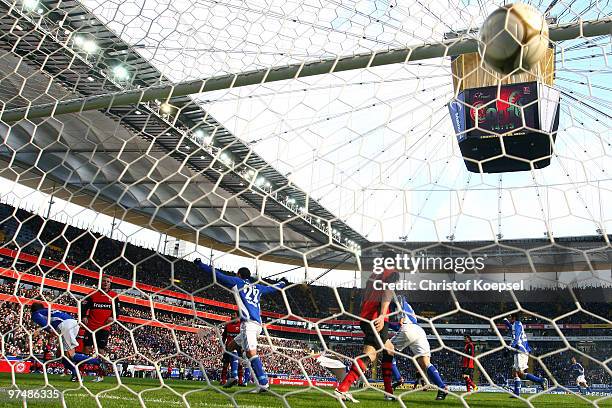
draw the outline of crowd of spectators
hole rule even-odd
[[[230,291],[221,289],[213,284],[210,276],[200,273],[191,262],[106,237],[102,235],[43,218],[23,210],[0,204],[0,228],[4,236],[4,247],[18,248],[24,252],[87,269],[163,288],[174,288],[192,292],[197,289],[200,296],[230,303],[234,300]],[[263,308],[285,314],[290,310],[295,315],[313,317],[326,317],[341,310],[340,302],[349,313],[356,311],[361,301],[361,291],[356,289],[295,285],[286,290],[288,305],[280,295],[270,296],[263,299]],[[572,294],[562,289],[540,289],[515,293],[522,307],[549,318],[554,318],[576,309]],[[516,304],[508,294],[503,297],[497,294],[474,296],[468,292],[463,295],[458,294],[458,301],[464,309],[490,318],[515,308]],[[457,305],[448,302],[448,292],[427,292],[414,299],[413,303],[426,303],[425,307],[419,309],[424,316],[431,317],[457,309]],[[585,309],[607,318],[612,317],[605,301],[598,302],[598,288],[573,291]],[[46,271],[38,265],[20,264],[12,266],[28,270],[29,273],[40,274]],[[568,323],[580,322],[585,317],[579,313],[565,318]],[[460,319],[474,323],[480,322],[478,317],[465,313]],[[50,277],[66,278],[64,271],[52,271]],[[78,283],[84,280],[73,275],[72,282]],[[452,322],[453,316],[439,320]]]
[[[516,308],[515,303],[492,302],[473,303],[467,302],[458,304],[417,300],[411,302],[420,316],[431,319],[436,323],[455,323],[488,324],[490,318],[500,315]],[[574,303],[560,302],[521,302],[521,307],[526,310],[525,319],[526,323],[550,323],[549,320],[537,318],[528,311],[542,315],[550,319],[566,315],[555,322],[562,324],[581,323],[601,323],[604,321],[592,315],[598,315],[608,319],[612,318],[606,302],[582,302],[581,307],[591,313],[578,312]],[[74,273],[70,274],[65,271],[23,261],[18,261],[6,256],[0,256],[0,265],[13,268],[21,272],[37,275],[44,275],[48,279],[64,281],[83,286],[96,287],[99,280]],[[116,290],[131,296],[221,315],[229,315],[233,312],[223,307],[182,299],[173,298],[169,296],[116,285]],[[303,285],[298,285],[286,292],[292,315],[313,318],[328,317],[333,314],[339,319],[355,319],[350,315],[341,315],[333,311],[328,310],[327,314],[322,313],[301,314],[293,304],[309,304],[308,297],[296,291],[311,290],[316,302],[322,304],[333,294],[327,293],[332,288],[310,287],[304,290]],[[228,290],[217,288],[209,294],[198,292],[198,296],[205,297],[232,304],[233,300]],[[288,307],[278,307],[274,304],[264,302],[262,309],[281,314],[287,314]],[[141,273],[138,277],[143,277],[136,282],[150,284],[146,277],[154,274]],[[532,298],[537,300],[539,291],[532,291]],[[356,298],[360,301],[360,291],[356,291]],[[280,303],[285,304],[278,294],[272,298],[280,298]],[[484,317],[480,318],[471,313],[477,313]],[[429,293],[429,297],[435,297],[436,293]],[[297,302],[300,298],[304,302]],[[344,310],[350,310],[349,306]],[[110,272],[105,269],[104,273]],[[436,317],[443,314],[441,318]]]

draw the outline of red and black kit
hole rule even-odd
[[[106,293],[102,291],[97,291],[93,293],[81,302],[81,316],[86,317],[88,321],[86,325],[89,330],[86,331],[84,339],[84,345],[90,347],[94,345],[94,334],[98,349],[106,349],[111,328],[108,323],[113,320],[113,303],[115,307],[115,312],[118,317],[120,311],[117,293],[111,290]]]

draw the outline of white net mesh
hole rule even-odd
[[[493,91],[485,91],[484,68],[468,69],[470,48],[456,56],[449,40],[476,44],[480,24],[501,3],[393,1],[379,0],[315,2],[266,1],[0,1],[0,100],[2,104],[0,190],[0,405],[5,406],[292,406],[349,404],[351,395],[369,406],[391,397],[382,380],[391,370],[381,344],[385,333],[368,334],[377,323],[367,310],[365,285],[380,257],[397,256],[410,262],[431,260],[434,266],[394,265],[404,286],[394,292],[390,322],[398,324],[402,296],[413,306],[417,322],[404,324],[395,335],[395,401],[403,406],[428,404],[438,395],[449,406],[505,406],[521,377],[521,393],[512,406],[609,406],[612,393],[610,317],[612,197],[610,135],[610,31],[589,31],[610,23],[611,6],[605,2],[558,1],[531,4],[546,15],[562,40],[552,42],[548,78],[507,91],[497,80]],[[505,161],[495,173],[479,172],[494,159],[517,155],[528,170],[513,171]],[[379,64],[375,57],[407,46],[414,47],[399,62]],[[517,311],[529,344],[503,322]],[[247,266],[258,286],[241,286],[234,273]],[[464,130],[458,132],[448,111],[464,106]],[[185,82],[205,79],[209,92],[186,92]],[[237,322],[257,320],[251,306],[261,303],[262,329]],[[344,69],[355,54],[365,54],[365,69]],[[355,381],[348,394],[333,394],[345,375]],[[490,129],[483,106],[495,107],[495,129]],[[476,284],[514,285],[511,290],[481,289]],[[541,137],[531,144],[519,144],[535,129]],[[544,155],[533,157],[543,139],[551,144]],[[249,394],[269,382],[268,395]],[[232,291],[236,284],[243,295],[238,306]],[[428,353],[444,384],[430,371]],[[468,258],[482,261],[483,266],[460,264]],[[281,71],[294,73],[285,80],[273,80]],[[373,349],[380,352],[377,362],[367,363]],[[257,85],[243,86],[248,71]],[[472,137],[484,128],[493,138]],[[473,360],[465,335],[475,342]],[[43,312],[32,313],[32,304],[41,303]],[[223,388],[235,379],[244,387]],[[282,277],[289,285],[273,291]],[[572,33],[562,30],[569,24],[579,28]],[[230,340],[237,335],[241,351]],[[262,380],[258,360],[267,374]]]

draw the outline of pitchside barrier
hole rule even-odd
[[[269,373],[269,380],[271,385],[296,386],[336,387],[339,383],[332,377],[310,377],[309,379],[281,374]],[[0,373],[29,374],[33,372],[40,373],[32,361],[16,357],[7,357],[0,360]],[[180,368],[171,366],[169,375],[163,375],[169,372],[167,367],[161,366],[160,373],[167,379],[179,379],[201,381],[204,377],[201,369],[185,369],[182,376]],[[155,378],[157,372],[154,366],[148,365],[135,365],[129,364],[126,370],[132,378],[138,377],[143,378],[148,377]],[[585,395],[594,396],[612,396],[612,384],[591,384],[591,391]],[[513,380],[508,378],[504,386],[479,385],[479,392],[485,392],[496,393],[507,392]],[[581,390],[576,386],[565,386],[561,388],[552,388],[546,393],[560,395],[574,393],[580,394]],[[466,387],[458,383],[449,383],[448,387],[451,392],[466,392]],[[521,394],[534,394],[540,391],[539,387],[521,387]],[[412,379],[408,379],[404,384],[398,387],[399,390],[409,390],[414,389]],[[381,389],[385,386],[381,380],[368,380],[370,386]],[[123,373],[123,365],[119,363],[117,369]],[[62,370],[61,364],[57,363],[57,367]],[[42,362],[42,354],[37,356]],[[45,366],[49,368],[49,363]]]

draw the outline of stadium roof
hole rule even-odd
[[[332,243],[337,248],[346,247],[349,240],[359,244],[367,242],[364,238],[290,182],[189,97],[169,99],[170,111],[167,115],[161,103],[133,105],[101,112],[87,112],[32,123],[24,122],[13,128],[0,154],[14,166],[0,174],[12,179],[24,169],[35,168],[35,172],[20,178],[19,182],[37,185],[39,176],[56,195],[145,226],[152,225],[189,240],[195,240],[193,230],[201,231],[200,243],[227,250],[239,245],[245,253],[260,254],[281,246],[303,251]],[[1,95],[7,109],[123,89],[123,85],[109,74],[114,66],[121,64],[135,74],[129,87],[147,87],[167,80],[159,71],[111,32],[78,2],[45,2],[44,24],[36,25],[36,20],[2,2],[1,29],[6,33],[0,44],[7,52],[0,62],[3,79]],[[80,54],[70,46],[76,34],[93,39],[104,52],[93,60]],[[331,256],[314,253],[312,263]],[[214,147],[203,143],[208,136],[214,136]],[[290,253],[282,249],[269,255],[286,256]],[[223,161],[223,153],[231,155],[233,163]],[[299,209],[308,205],[308,215]],[[20,64],[19,55],[26,63]]]

